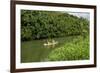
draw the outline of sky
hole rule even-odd
[[[85,12],[67,12],[70,14],[78,17],[82,17],[87,19],[90,20],[90,14]]]

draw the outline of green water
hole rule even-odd
[[[48,39],[37,40],[29,41],[21,42],[21,62],[25,63],[26,62],[42,62],[49,61],[46,59],[47,57],[51,52],[52,51],[56,48],[62,46],[63,46],[64,43],[68,43],[72,41],[74,39],[78,37],[76,36],[70,36],[70,37],[56,38],[52,38],[56,41],[59,41],[57,42],[59,43],[54,46],[50,46],[48,47],[47,45],[47,47],[43,45],[46,41]]]

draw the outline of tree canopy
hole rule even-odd
[[[21,10],[21,40],[24,41],[28,40],[41,39],[47,38],[60,37],[75,35],[83,35],[84,32],[85,34],[89,32],[89,22],[88,20],[83,18],[79,18],[76,16],[71,15],[66,12],[50,11],[44,11],[28,10]]]

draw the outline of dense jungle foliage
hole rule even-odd
[[[21,10],[21,40],[24,41],[32,40],[37,39],[44,39],[48,38],[61,37],[76,35],[83,35],[85,38],[84,34],[88,34],[89,32],[89,22],[88,20],[83,18],[79,18],[75,16],[71,15],[66,12],[62,12],[50,11],[37,11],[33,10],[35,11],[31,10]]]

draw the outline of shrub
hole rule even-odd
[[[24,40],[28,40],[32,39],[31,35],[32,37],[32,32],[30,28],[28,27],[23,27],[21,30],[21,38],[24,42]]]
[[[59,61],[72,60],[82,60],[89,59],[89,40],[88,36],[85,40],[81,40],[84,38],[82,37],[80,37],[80,40],[77,40],[75,39],[74,38],[73,43],[72,42],[70,43],[63,44],[65,45],[59,48],[57,48],[50,53],[47,59],[50,61]]]

